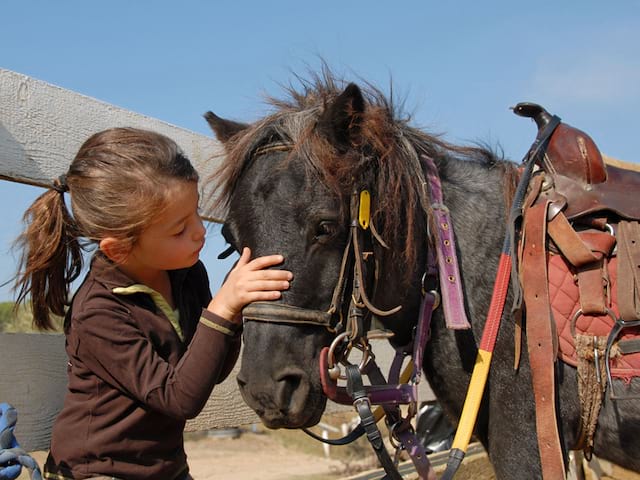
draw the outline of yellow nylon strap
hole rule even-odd
[[[492,353],[479,348],[467,393],[463,409],[452,445],[452,449],[455,448],[465,452],[469,444],[476,421],[486,382],[489,372],[489,368],[491,363]]]

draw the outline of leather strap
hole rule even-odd
[[[518,265],[522,265],[523,250],[525,242],[524,232],[522,232],[522,240],[517,247],[517,259],[512,259],[512,285],[514,292],[514,301],[512,309],[514,317],[514,370],[518,370],[520,363],[522,344],[522,292],[520,282],[515,280],[519,278],[518,273]],[[530,208],[539,196],[544,178],[544,175],[534,175],[531,179],[528,188],[528,192],[523,202],[522,208],[525,212]],[[515,242],[515,230],[510,233]],[[515,252],[516,245],[512,243]],[[515,229],[513,224],[510,228]]]
[[[522,270],[522,278],[526,311],[526,330],[536,411],[536,424],[543,479],[566,479],[562,449],[560,443],[555,404],[555,363],[557,356],[557,337],[551,315],[547,273],[546,246],[546,235],[547,213],[549,201],[532,206],[526,211],[524,216],[526,242],[524,246]]]
[[[566,218],[563,213],[558,213],[548,224],[548,231],[549,235],[554,241],[558,248],[566,259],[574,266],[579,268],[597,261],[596,257],[591,250],[587,247]]]
[[[340,438],[336,439],[329,439],[319,436],[313,432],[306,428],[301,428],[307,435],[316,440],[329,445],[338,446],[342,446],[351,443],[361,437],[365,432],[364,428],[361,424],[357,424],[359,425],[346,435]]]
[[[451,329],[470,329],[471,327],[466,315],[463,298],[460,275],[456,251],[455,237],[449,211],[444,202],[440,180],[434,161],[428,155],[422,155],[422,160],[425,166],[425,174],[429,186],[428,190],[432,212],[432,224],[435,230],[433,234],[436,245],[438,272],[439,273],[443,308],[447,327]]]
[[[604,258],[600,257],[598,261],[588,267],[579,270],[577,274],[577,281],[579,289],[581,312],[585,315],[605,315],[607,311],[607,298],[605,284]]]
[[[622,340],[618,341],[618,347],[620,351],[623,355],[631,354],[640,352],[640,339],[630,339],[628,340]]]
[[[353,400],[353,404],[359,416],[367,437],[387,475],[383,478],[394,480],[402,480],[402,478],[386,449],[381,435],[372,412],[370,403],[365,390],[360,372],[356,365],[346,365],[347,388],[349,393]]]
[[[621,319],[627,321],[631,321],[640,319],[640,224],[636,221],[631,222],[621,221],[618,225],[618,305]]]
[[[398,405],[386,404],[381,404],[386,416],[386,420],[393,436],[399,441],[403,448],[409,455],[419,476],[419,479],[437,480],[434,469],[431,464],[424,447],[418,438],[410,422],[414,414],[410,413],[403,419],[402,413]],[[375,384],[381,384],[386,383],[383,375],[380,369],[375,362],[369,362],[366,369],[366,373],[370,381]]]
[[[608,232],[592,231],[577,233],[568,221],[563,213],[558,213],[548,224],[548,230],[549,234],[564,257],[576,268],[580,293],[581,312],[586,315],[602,315],[606,314],[608,302],[606,285],[608,281],[605,269],[604,258],[610,255],[615,244],[615,237]]]

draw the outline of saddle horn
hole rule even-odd
[[[521,102],[512,108],[515,114],[523,117],[532,118],[535,122],[539,130],[541,130],[551,121],[552,115],[545,109],[541,106],[537,104],[529,102]]]
[[[600,151],[591,137],[586,133],[563,122],[556,127],[549,140],[545,153],[547,165],[541,165],[547,172],[560,174],[578,181],[585,185],[603,183],[607,178],[606,166]],[[515,114],[524,117],[533,118],[540,132],[554,117],[548,111],[538,104],[527,102],[521,102],[512,108]]]

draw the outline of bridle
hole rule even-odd
[[[337,282],[332,293],[330,304],[326,310],[306,309],[282,303],[268,302],[254,302],[243,309],[244,321],[292,324],[306,324],[324,327],[336,336],[329,350],[330,357],[329,368],[336,366],[341,360],[336,353],[340,350],[337,343],[342,342],[351,345],[360,345],[373,338],[388,338],[390,334],[378,331],[369,332],[371,316],[386,317],[399,312],[403,306],[397,306],[388,310],[383,310],[375,306],[371,300],[379,286],[379,274],[377,260],[375,256],[375,245],[384,249],[389,248],[378,233],[371,218],[371,188],[365,187],[353,190],[350,196],[349,233],[343,253]],[[434,241],[438,257],[434,257],[431,248],[422,282],[424,296],[427,283],[437,283],[438,273],[443,284],[444,306],[452,314],[446,315],[448,328],[461,329],[469,327],[462,304],[462,296],[451,223],[448,210],[443,204],[440,184],[435,165],[429,157],[423,156],[425,172],[425,185],[431,197],[430,204],[436,233]],[[283,142],[260,147],[251,155],[252,159],[270,152],[293,150],[293,144]],[[365,264],[374,263],[373,278],[367,278]],[[350,283],[351,290],[346,309],[347,287]],[[373,294],[369,295],[366,288],[370,283]]]
[[[365,432],[387,474],[394,479],[401,478],[395,467],[399,451],[404,448],[412,459],[421,478],[436,478],[427,456],[409,422],[416,412],[423,354],[429,336],[431,313],[441,303],[437,290],[425,291],[426,283],[440,284],[447,326],[451,328],[469,328],[463,305],[459,272],[451,221],[446,207],[443,203],[440,182],[433,160],[423,154],[422,159],[425,174],[424,185],[431,209],[432,232],[428,232],[436,248],[429,248],[423,280],[421,312],[410,344],[398,349],[386,380],[375,362],[369,341],[376,338],[389,338],[393,333],[370,329],[372,316],[385,317],[397,313],[403,307],[399,306],[386,310],[378,309],[371,301],[379,285],[378,259],[374,257],[376,248],[389,248],[377,232],[371,217],[371,190],[366,187],[353,190],[350,197],[348,238],[343,253],[338,279],[334,289],[329,307],[325,310],[306,309],[282,303],[266,302],[254,302],[243,309],[243,320],[297,325],[304,324],[324,327],[335,336],[330,346],[323,349],[320,355],[320,374],[324,392],[330,399],[338,403],[353,404],[362,419],[359,427],[346,437],[329,443],[340,444],[348,443]],[[391,460],[382,442],[376,423],[385,414],[392,437],[392,444],[397,445],[396,460]],[[294,148],[291,144],[282,143],[259,148],[253,153],[254,157],[273,151],[284,151]],[[359,350],[363,353],[357,365],[351,364],[348,359],[353,349]],[[404,404],[409,404],[408,413],[404,418],[398,406]],[[402,363],[408,355],[413,359],[402,373]],[[368,375],[371,385],[364,385],[361,375]],[[374,414],[371,410],[371,404],[382,405]],[[347,387],[338,387],[338,380],[347,381]],[[370,284],[373,295],[366,292]],[[313,434],[307,432],[319,440],[326,441]],[[373,262],[374,269],[366,269]]]
[[[363,252],[364,239],[361,230],[369,234],[369,245],[375,239],[383,248],[388,248],[377,232],[370,218],[370,194],[368,188],[351,193],[349,231],[347,241],[343,251],[341,264],[337,282],[334,288],[329,307],[325,310],[305,309],[286,304],[267,302],[254,302],[243,310],[244,320],[280,323],[317,325],[327,328],[330,332],[342,335],[346,333],[350,340],[356,340],[366,331],[359,320],[361,311],[365,310],[369,313],[381,316],[388,316],[396,313],[401,309],[401,305],[386,311],[373,306],[366,289],[364,257],[373,256],[373,251]],[[344,305],[347,287],[350,282],[352,286],[349,314],[346,322],[344,316]],[[373,290],[376,291],[378,278],[376,267]],[[347,274],[351,269],[351,277]]]

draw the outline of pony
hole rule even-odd
[[[348,302],[333,306],[336,285],[342,280],[344,252],[349,239],[350,201],[354,192],[366,188],[370,193],[370,224],[376,228],[370,245],[376,265],[368,265],[365,282],[370,301],[382,315],[374,315],[374,321],[393,334],[389,341],[398,349],[411,341],[420,309],[427,257],[432,246],[429,234],[431,211],[424,201],[424,180],[420,156],[432,157],[441,181],[444,200],[453,223],[466,313],[471,329],[447,329],[442,307],[434,310],[422,369],[436,397],[454,424],[461,414],[492,294],[493,282],[506,230],[508,211],[515,186],[518,165],[482,145],[458,146],[416,127],[399,110],[393,100],[372,85],[348,83],[325,71],[288,88],[285,99],[270,99],[273,111],[252,124],[223,119],[211,112],[204,115],[224,149],[225,158],[212,179],[216,200],[212,209],[225,217],[222,233],[233,250],[250,247],[254,255],[282,253],[285,266],[295,277],[275,306],[290,306],[298,311],[331,312],[331,325],[283,321],[275,315],[262,321],[244,320],[244,349],[237,381],[244,400],[269,428],[306,428],[319,423],[327,402],[318,368],[322,349],[333,343],[335,319],[347,314]],[[508,311],[502,322],[474,433],[483,445],[499,479],[541,478],[530,365],[526,354],[514,369],[516,319]],[[640,456],[632,453],[640,446],[640,404],[628,401],[616,402],[604,399],[595,436],[595,454],[623,467],[640,472]],[[576,369],[560,361],[556,362],[558,427],[565,456],[577,440],[580,416]],[[626,387],[631,393],[640,394],[640,384],[635,377]],[[510,287],[507,304],[514,298]]]

